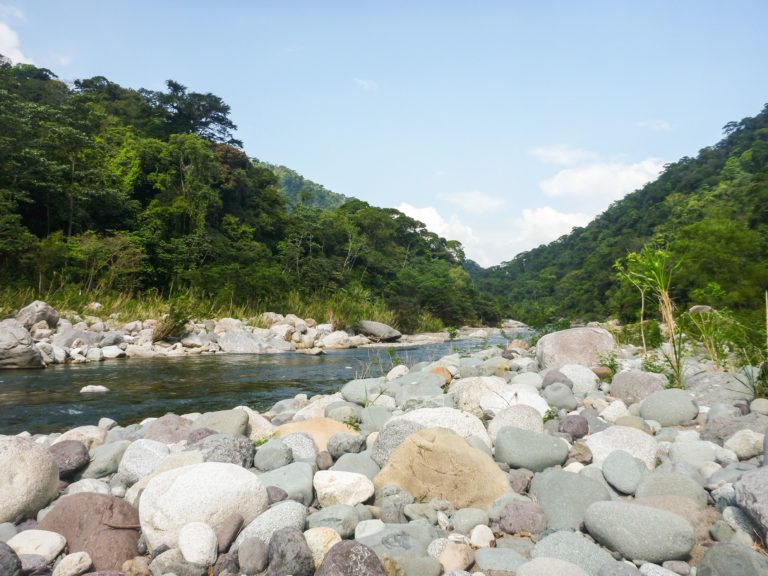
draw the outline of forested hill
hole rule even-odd
[[[518,255],[513,260],[486,270],[472,270],[478,286],[501,297],[506,310],[515,317],[538,325],[560,319],[603,319],[618,313],[623,320],[631,320],[638,309],[636,292],[617,283],[614,262],[650,242],[667,247],[678,266],[672,282],[673,295],[680,306],[699,303],[740,311],[756,310],[762,306],[762,293],[768,286],[768,108],[767,104],[759,115],[726,124],[722,141],[700,151],[695,158],[687,157],[667,166],[658,179],[613,204],[586,227],[576,229],[552,243]]]
[[[14,65],[0,56],[0,299],[0,311],[18,292],[32,288],[41,299],[73,294],[92,300],[114,292],[129,298],[148,293],[166,296],[186,294],[198,301],[299,313],[297,307],[316,302],[322,316],[353,318],[363,310],[379,310],[405,330],[499,319],[499,310],[478,294],[463,266],[462,246],[427,231],[423,224],[393,209],[382,209],[334,194],[288,170],[251,160],[234,137],[236,128],[229,117],[230,107],[214,94],[192,92],[178,82],[168,81],[166,91],[131,90],[101,77],[78,80],[71,85],[61,82],[52,71],[25,64]],[[286,191],[291,211],[279,189]]]

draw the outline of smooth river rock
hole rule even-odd
[[[14,522],[20,513],[32,517],[58,495],[59,470],[54,458],[47,450],[30,440],[13,436],[0,436],[0,522]]]

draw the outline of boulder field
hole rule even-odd
[[[505,350],[491,347],[463,357],[456,354],[405,368],[400,365],[381,377],[353,380],[326,396],[286,398],[262,414],[246,406],[211,413],[169,414],[124,426],[106,418],[59,434],[0,436],[0,575],[199,576],[267,575],[272,576],[553,576],[758,576],[768,574],[763,542],[768,535],[768,466],[763,466],[768,406],[759,399],[747,403],[734,378],[729,386],[707,386],[705,363],[688,366],[694,384],[689,390],[667,389],[663,378],[641,370],[641,359],[628,349],[618,349],[601,329],[583,328],[547,335],[543,351],[528,350],[520,341]],[[621,369],[611,383],[599,380],[593,358],[613,349]],[[14,320],[19,327],[55,320],[33,316]]]

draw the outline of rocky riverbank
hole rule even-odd
[[[0,436],[0,574],[161,576],[248,575],[341,576],[386,575],[585,576],[754,576],[768,574],[768,560],[761,545],[768,535],[768,466],[764,467],[763,443],[768,425],[768,401],[752,398],[734,374],[710,371],[705,364],[690,364],[687,390],[666,389],[664,377],[641,370],[641,359],[628,349],[617,350],[609,333],[599,328],[576,328],[543,337],[533,352],[519,342],[506,350],[490,348],[466,357],[454,355],[410,367],[398,366],[384,377],[349,381],[337,394],[283,399],[262,414],[242,405],[222,412],[169,415],[126,426],[107,419],[59,434]],[[598,379],[599,354],[616,350],[621,370],[609,384]]]
[[[328,350],[378,345],[401,346],[440,342],[448,339],[448,333],[406,335],[380,322],[363,321],[358,324],[355,333],[336,329],[330,324],[320,324],[311,318],[303,319],[291,314],[264,313],[252,323],[234,318],[211,319],[199,322],[188,322],[178,337],[163,339],[157,338],[158,321],[153,319],[122,322],[115,317],[102,318],[98,316],[99,304],[90,304],[90,314],[81,316],[73,312],[63,315],[44,302],[36,301],[18,312],[17,316],[0,321],[0,368],[36,368],[56,364],[96,362],[121,358],[181,357],[190,355],[226,353],[259,354],[297,351],[308,354],[320,354]],[[486,338],[495,330],[465,328],[459,337]]]

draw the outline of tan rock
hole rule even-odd
[[[68,440],[74,440],[82,442],[88,449],[89,451],[105,442],[107,437],[108,431],[97,426],[89,425],[74,428],[64,433],[56,439],[53,443],[54,444]]]
[[[384,468],[373,480],[376,490],[391,484],[397,485],[409,492],[416,502],[428,502],[434,498],[447,499],[457,508],[475,507],[485,509],[498,497],[511,490],[506,476],[486,453],[469,445],[465,440],[453,432],[442,428],[429,428],[410,435],[395,451]]]
[[[312,528],[304,532],[304,536],[312,554],[315,570],[317,570],[328,552],[332,546],[341,541],[341,536],[334,529],[325,527],[319,527],[317,528]]]
[[[435,367],[430,371],[444,378],[445,384],[450,384],[453,378],[453,376],[447,368],[443,367]]]
[[[274,436],[280,438],[296,432],[303,432],[309,434],[314,441],[319,451],[323,451],[327,449],[327,445],[328,439],[336,433],[355,434],[355,431],[347,425],[332,419],[323,417],[285,424],[274,429]]]
[[[455,542],[448,542],[439,555],[438,560],[443,567],[444,573],[466,570],[474,561],[474,554],[471,547],[465,543]]]

